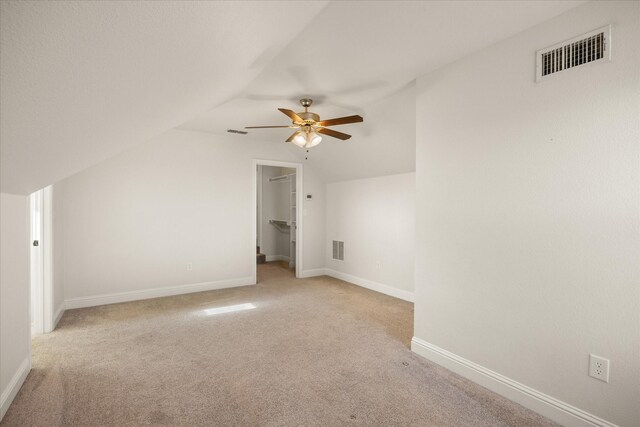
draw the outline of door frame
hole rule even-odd
[[[53,331],[56,325],[53,290],[54,280],[54,256],[53,207],[53,187],[49,186],[43,189],[43,237],[44,241],[43,248],[43,303],[44,333],[49,333]]]
[[[295,274],[296,278],[300,278],[303,271],[303,215],[303,164],[299,163],[260,159],[252,159],[252,212],[251,217],[252,221],[251,246],[251,260],[253,267],[252,283],[257,284],[257,267],[255,250],[255,246],[257,239],[257,223],[258,219],[257,206],[258,189],[257,182],[257,166],[270,166],[291,168],[296,170],[296,228],[296,246],[295,244],[296,255]]]
[[[30,195],[29,199],[30,219],[30,240],[29,244],[30,250],[30,303],[31,335],[42,334],[44,331],[44,253],[44,214],[43,210],[44,206],[44,194],[43,190],[38,190]],[[34,245],[37,239],[38,245]]]
[[[53,224],[52,187],[48,186],[31,194],[29,206],[30,212],[30,239],[29,243],[30,251],[30,303],[29,307],[34,321],[31,330],[31,335],[51,332],[55,326],[53,303]],[[39,236],[34,235],[36,223],[40,229]],[[34,250],[33,244],[37,237],[38,243],[38,250]],[[40,208],[36,214],[36,206]]]

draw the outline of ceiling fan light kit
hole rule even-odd
[[[329,129],[328,126],[340,125],[354,123],[363,122],[363,118],[358,115],[348,116],[326,120],[320,120],[320,115],[307,111],[314,101],[308,98],[302,98],[299,103],[304,107],[304,112],[296,113],[291,110],[280,108],[278,110],[292,119],[292,125],[284,126],[262,126],[246,127],[246,129],[267,128],[287,128],[298,129],[285,142],[291,142],[301,148],[307,149],[317,146],[322,140],[321,134],[333,137],[342,140],[348,140],[352,136],[347,134]]]
[[[294,135],[292,141],[294,144],[301,148],[310,148],[314,147],[320,143],[322,139],[320,135],[313,131],[309,131],[308,132],[306,128],[304,131],[297,131]]]
[[[314,147],[320,143],[322,139],[321,136],[316,133],[312,131],[307,134],[307,143],[304,148],[310,148]]]

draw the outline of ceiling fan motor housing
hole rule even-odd
[[[308,123],[312,122],[314,123],[320,121],[320,116],[317,114],[310,112],[301,112],[296,114],[303,119]]]

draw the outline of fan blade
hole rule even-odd
[[[343,140],[348,140],[352,136],[347,134],[330,129],[326,128],[320,128],[315,131],[329,136]]]
[[[304,123],[304,120],[294,112],[291,110],[281,108],[277,109],[292,119],[294,122],[299,123]]]
[[[293,133],[285,142],[292,142],[292,141],[299,131],[297,131]]]
[[[331,126],[347,124],[354,123],[363,122],[363,118],[358,115],[352,115],[354,116],[349,116],[331,119],[319,121],[316,125],[321,126]]]
[[[267,128],[288,128],[291,126],[289,125],[285,126],[257,126],[245,127],[245,129],[250,129]]]

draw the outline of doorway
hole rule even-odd
[[[253,266],[253,283],[257,283],[257,265],[259,260],[282,262],[295,272],[295,277],[300,277],[302,271],[303,256],[302,252],[303,220],[301,211],[303,184],[303,169],[302,164],[267,160],[253,160],[253,191],[253,214],[252,253],[251,258]],[[259,251],[253,250],[254,245]]]

